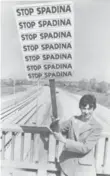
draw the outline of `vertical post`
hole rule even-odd
[[[49,80],[50,86],[51,99],[52,107],[52,112],[54,117],[57,118],[57,111],[56,98],[55,85],[55,80],[53,79],[51,79]]]
[[[97,169],[98,159],[98,143],[97,143],[94,148],[94,154],[96,167]]]
[[[106,166],[107,155],[108,147],[108,138],[105,138],[105,141],[104,152],[103,165],[103,167]]]
[[[34,150],[34,134],[32,132],[31,136],[31,140],[30,151],[30,162],[33,162]]]
[[[55,162],[56,152],[56,141],[53,135],[51,134],[49,135],[49,139],[48,152],[48,162]]]
[[[21,147],[20,158],[21,162],[23,160],[24,152],[24,133],[21,133]]]
[[[39,146],[40,148],[39,143],[40,134],[38,133],[36,134],[34,134],[34,146],[36,147],[34,151],[34,162],[38,163],[39,161]],[[37,149],[36,150],[36,148],[37,148]]]
[[[51,100],[52,106],[52,112],[53,118],[54,116],[57,120],[57,110],[56,97],[55,84],[55,80],[54,79],[50,79],[49,81],[50,85]],[[56,145],[55,156],[56,161],[58,161],[58,149],[59,141],[56,141]],[[56,132],[59,132],[59,125],[57,124],[55,131],[56,129]],[[50,136],[49,140],[53,140],[52,139],[50,139],[54,137],[50,135]]]
[[[3,130],[2,135],[2,148],[1,155],[1,159],[4,160],[5,152],[5,132]]]
[[[15,138],[15,134],[16,133],[12,132],[12,137],[11,150],[11,160],[14,160],[14,150]]]
[[[15,91],[16,93],[15,87],[16,89],[15,84],[15,77],[13,80],[13,88],[14,98],[14,102],[16,105],[16,96]]]

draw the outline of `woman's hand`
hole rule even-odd
[[[59,120],[61,119],[57,118],[57,120],[55,117],[51,117],[52,119],[52,123],[50,125],[51,130],[54,131],[58,131],[59,125]]]
[[[59,122],[60,118],[56,118],[52,116],[51,115],[52,123]]]
[[[57,140],[63,143],[66,143],[66,140],[61,133],[54,132],[53,134],[56,140]]]

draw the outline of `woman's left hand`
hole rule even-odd
[[[55,139],[63,143],[66,143],[66,140],[61,133],[54,132],[53,134],[54,134]]]

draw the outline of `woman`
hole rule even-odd
[[[85,95],[81,98],[79,103],[79,107],[81,111],[81,115],[71,117],[68,121],[64,122],[61,124],[59,123],[60,132],[55,132],[53,133],[56,139],[64,144],[63,150],[59,158],[60,166],[62,175],[69,176],[96,176],[95,163],[93,149],[95,146],[100,136],[102,129],[102,128],[99,123],[98,123],[94,117],[93,113],[96,108],[96,98],[92,95],[89,94]],[[54,132],[57,125],[56,120],[54,120],[50,126],[51,128]],[[66,138],[64,136],[65,134]]]

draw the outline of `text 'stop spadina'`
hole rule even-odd
[[[34,5],[30,7],[18,8],[16,9],[17,15],[18,16],[25,16],[40,15],[46,15],[50,14],[48,15],[52,14],[71,13],[72,11],[71,6],[68,4],[63,4],[59,5],[61,4],[56,5],[58,4],[54,5],[50,5],[49,3],[45,5],[44,4],[39,7],[34,6]]]
[[[37,3],[33,5],[25,5],[17,6],[15,7],[16,21],[18,31],[21,44],[21,48],[23,55],[24,64],[26,73],[29,80],[36,80],[40,78],[43,79],[58,79],[63,80],[68,77],[68,79],[73,77],[74,65],[74,28],[73,23],[74,25],[73,2],[71,1],[64,1],[62,2],[53,2]]]

